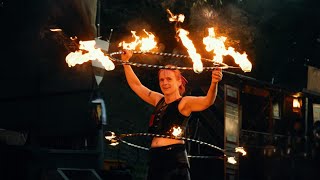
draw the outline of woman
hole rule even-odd
[[[130,65],[123,65],[127,81],[130,87],[141,99],[155,107],[155,110],[151,117],[149,125],[149,132],[157,134],[172,135],[174,128],[181,128],[183,136],[189,118],[191,113],[197,111],[202,111],[208,108],[214,103],[217,93],[218,83],[222,78],[222,71],[219,67],[212,72],[212,77],[211,84],[206,96],[183,96],[185,89],[186,80],[181,74],[179,70],[163,69],[159,70],[159,83],[162,94],[149,89],[143,85],[135,74]],[[168,138],[154,137],[151,142],[149,167],[148,174],[148,180],[167,180],[171,179],[188,180],[190,179],[189,168],[189,163],[187,157],[186,149],[183,140],[173,139]],[[125,49],[121,57],[123,61],[128,61],[132,56],[132,51],[126,50]]]

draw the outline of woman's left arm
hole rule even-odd
[[[191,114],[191,112],[198,111],[202,111],[206,109],[211,106],[214,102],[215,101],[218,89],[218,82],[221,81],[223,75],[222,73],[222,69],[220,68],[218,68],[212,71],[212,77],[211,84],[206,96],[187,96],[182,99],[180,104],[179,105],[179,109],[182,114],[187,116]]]

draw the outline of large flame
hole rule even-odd
[[[115,67],[114,63],[110,60],[108,56],[107,56],[102,52],[100,48],[95,48],[95,46],[96,42],[93,40],[89,41],[79,41],[80,45],[79,49],[81,49],[74,52],[69,53],[66,57],[66,61],[69,67],[76,66],[74,65],[81,64],[90,60],[98,60],[103,65],[105,69],[109,71],[114,69]]]
[[[230,47],[226,48],[224,42],[225,42],[227,38],[222,36],[217,38],[216,37],[214,32],[214,28],[209,28],[208,31],[209,31],[209,35],[208,36],[203,38],[203,42],[206,46],[206,49],[208,52],[213,51],[215,54],[213,58],[214,63],[215,62],[222,63],[223,61],[223,56],[229,55],[233,57],[235,61],[235,63],[239,65],[241,69],[245,72],[250,72],[252,68],[252,65],[248,59],[246,53],[240,54],[241,53],[235,51],[234,48]],[[203,71],[203,67],[200,54],[196,53],[196,49],[193,44],[191,40],[188,37],[188,31],[185,30],[180,28],[176,28],[177,33],[183,44],[186,47],[189,54],[194,64],[193,63],[193,68],[195,72],[199,73]],[[180,14],[178,15],[174,15],[171,11],[167,9],[168,14],[170,15],[169,20],[171,22],[182,23],[184,20],[184,15]]]
[[[213,58],[213,61],[221,63],[223,62],[223,56],[229,55],[233,57],[235,61],[235,63],[239,65],[241,69],[245,72],[250,72],[252,68],[252,64],[251,63],[248,59],[246,53],[240,54],[241,53],[235,51],[233,47],[230,47],[226,48],[224,42],[225,42],[227,38],[223,36],[216,38],[214,31],[214,28],[208,28],[208,36],[203,38],[203,42],[206,46],[206,49],[208,52],[213,51],[215,54]]]
[[[189,55],[193,62],[193,68],[194,72],[199,73],[201,73],[203,70],[203,65],[201,59],[201,55],[196,52],[196,49],[192,42],[188,37],[189,32],[181,28],[180,27],[177,32],[183,44],[187,49],[187,51]]]
[[[177,34],[181,40],[183,44],[187,49],[187,51],[193,63],[193,68],[194,72],[199,73],[201,73],[203,70],[203,65],[201,59],[201,55],[196,52],[196,49],[193,43],[189,38],[188,36],[189,32],[181,28],[177,28],[176,31]],[[181,22],[181,23],[183,22],[185,17],[184,16],[183,14],[175,15],[168,9],[167,10],[168,14],[170,15],[169,20],[171,22],[177,22],[177,23]]]
[[[123,47],[123,49],[134,50],[136,50],[140,45],[140,50],[143,51],[149,51],[157,47],[157,42],[155,41],[155,37],[151,32],[147,32],[144,28],[143,30],[147,36],[148,37],[141,37],[136,35],[136,31],[131,31],[132,35],[135,39],[134,41],[128,43],[124,41],[123,41],[119,43],[119,47]]]

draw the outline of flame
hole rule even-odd
[[[143,51],[149,51],[157,47],[157,42],[155,41],[155,37],[151,32],[147,32],[144,28],[143,30],[147,36],[148,37],[143,38],[141,37],[136,35],[136,31],[131,31],[132,35],[135,39],[133,42],[128,43],[124,41],[119,43],[119,47],[123,46],[123,49],[134,50],[140,45],[140,50]]]
[[[122,45],[123,49],[134,50],[140,43],[140,37],[136,35],[136,31],[131,31],[132,35],[135,39],[133,42],[129,43],[124,42],[124,41],[119,43],[119,47],[121,47]]]
[[[203,42],[206,46],[206,50],[209,52],[210,51],[214,51],[215,55],[214,54],[213,61],[215,62],[222,63],[223,59],[223,56],[229,55],[233,57],[235,61],[235,63],[239,65],[241,69],[245,72],[250,72],[252,68],[252,63],[248,60],[246,52],[242,53],[244,54],[240,54],[240,53],[235,51],[233,47],[230,47],[226,48],[224,42],[225,42],[227,38],[223,36],[216,38],[213,26],[212,28],[208,28],[208,36],[203,38]]]
[[[109,71],[114,69],[116,67],[115,66],[108,56],[104,55],[100,48],[95,48],[95,44],[96,44],[94,40],[90,40],[92,41],[79,41],[80,45],[79,49],[81,49],[74,52],[69,53],[66,57],[66,61],[69,67],[76,66],[74,65],[81,64],[90,60],[98,60],[103,65],[105,69]],[[86,50],[88,52],[86,52],[82,50]]]
[[[114,132],[111,132],[110,131],[111,135],[107,135],[106,134],[105,139],[110,140],[111,140],[115,138],[116,138],[116,136]]]
[[[193,63],[193,68],[194,72],[199,73],[201,73],[203,70],[203,65],[201,59],[201,55],[196,52],[196,49],[193,43],[188,37],[189,32],[181,28],[177,28],[176,31],[177,34],[181,40],[183,44],[187,49],[187,51]],[[168,14],[170,15],[169,20],[169,21],[174,22],[183,22],[184,20],[184,15],[182,14],[177,15],[173,15],[169,9],[167,9]]]
[[[196,49],[192,42],[188,37],[189,32],[181,28],[180,27],[177,31],[178,35],[180,38],[183,44],[187,49],[187,51],[189,55],[193,62],[193,68],[194,72],[199,73],[201,73],[203,70],[203,65],[201,59],[201,55],[196,52]]]
[[[111,132],[111,135],[105,136],[105,140],[106,139],[111,142],[110,143],[109,145],[115,146],[119,144],[119,143],[116,139],[115,140],[116,136],[114,132]]]
[[[182,133],[182,129],[179,127],[173,127],[172,130],[172,135],[176,137],[180,136]]]
[[[237,152],[239,152],[243,155],[241,156],[245,156],[247,153],[244,149],[243,147],[236,147],[235,150]]]
[[[169,20],[171,22],[182,22],[180,23],[184,22],[185,16],[182,14],[177,15],[173,15],[171,11],[168,9],[167,10],[168,14],[170,15]]]
[[[293,108],[300,108],[301,107],[300,103],[298,99],[294,98],[293,101]]]
[[[235,157],[228,157],[227,160],[228,163],[232,164],[236,164],[237,162],[235,159]]]
[[[157,46],[157,42],[155,41],[155,37],[152,33],[145,31],[145,29],[142,30],[149,36],[146,38],[142,38],[141,41],[141,45],[140,50],[144,51],[148,51],[155,48]]]
[[[59,28],[51,28],[50,31],[55,32],[61,32],[63,30]]]

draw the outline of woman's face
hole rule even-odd
[[[181,85],[181,81],[177,79],[176,75],[175,75],[174,71],[170,70],[162,70],[159,74],[159,83],[161,90],[165,95],[168,94],[172,94],[178,92],[179,94],[179,86]]]

